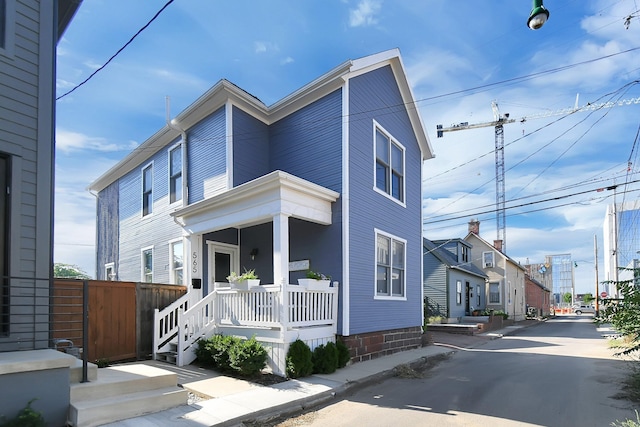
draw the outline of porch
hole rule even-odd
[[[229,287],[218,287],[200,300],[196,292],[190,292],[163,310],[155,310],[153,355],[155,359],[174,363],[178,366],[188,365],[196,359],[195,350],[199,339],[221,334],[249,338],[254,337],[265,346],[268,352],[268,364],[273,373],[284,376],[286,369],[286,354],[290,344],[297,339],[304,341],[312,348],[335,340],[338,316],[338,281],[322,289],[311,289],[298,285],[281,285],[275,284],[252,287],[247,290],[240,290]]]

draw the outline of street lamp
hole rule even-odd
[[[528,27],[533,30],[536,30],[542,27],[549,17],[549,12],[543,5],[543,0],[533,0],[533,8],[527,21]]]

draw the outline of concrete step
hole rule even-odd
[[[69,425],[79,427],[89,427],[160,411],[187,404],[188,392],[177,386],[177,374],[160,368],[141,364],[123,364],[99,369],[95,381],[71,384],[70,396]]]
[[[70,407],[68,425],[76,427],[92,427],[161,411],[187,404],[188,394],[187,390],[175,386],[159,389],[149,390],[92,400],[73,401]]]
[[[85,383],[72,384],[70,395],[71,402],[99,399],[107,397],[149,390],[166,388],[177,384],[177,376],[175,373],[155,367],[142,364],[123,364],[99,369],[96,381]]]
[[[82,381],[83,367],[83,361],[80,359],[76,359],[75,363],[70,369],[70,384],[79,383]],[[87,376],[88,381],[96,381],[98,369],[96,365],[92,363],[88,362],[87,369]]]

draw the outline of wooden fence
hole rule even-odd
[[[153,344],[153,313],[155,308],[162,309],[187,292],[185,286],[109,281],[89,281],[88,302],[88,343],[83,343],[82,335],[83,284],[81,280],[54,279],[51,306],[52,320],[51,325],[52,339],[70,339],[76,347],[82,348],[87,354],[89,362],[104,359],[115,361],[131,359],[145,359],[151,357]]]

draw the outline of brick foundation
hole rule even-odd
[[[402,351],[418,348],[422,347],[422,329],[419,325],[415,327],[406,328],[345,336],[340,336],[340,340],[349,348],[352,362],[359,362],[373,359]]]

